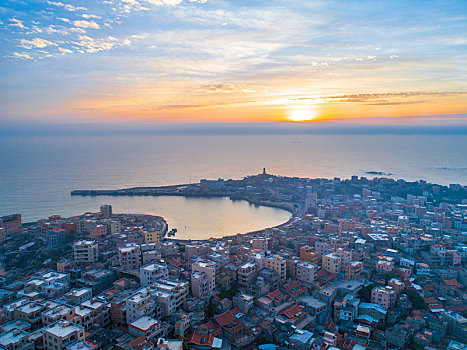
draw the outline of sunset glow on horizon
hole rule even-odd
[[[281,0],[266,1],[166,0],[48,1],[36,0],[24,4],[9,0],[3,4],[0,20],[2,35],[2,70],[0,122],[38,123],[110,122],[114,121],[167,123],[218,122],[329,122],[372,123],[467,124],[467,4],[461,0],[446,6],[439,2],[405,1],[388,2],[304,1],[288,2]]]

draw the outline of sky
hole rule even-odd
[[[41,1],[2,0],[0,7],[0,105],[0,128],[13,125],[37,126],[76,125],[141,125],[215,123],[285,123],[338,125],[415,126],[467,126],[467,1],[394,1],[231,0],[71,0]]]

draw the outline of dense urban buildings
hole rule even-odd
[[[224,196],[287,209],[292,215],[289,221],[275,228],[205,241],[184,241],[168,236],[167,225],[161,216],[114,214],[110,205],[102,205],[99,211],[65,219],[55,215],[34,223],[22,223],[20,214],[0,217],[0,230],[3,273],[0,282],[0,349],[299,349],[359,350],[366,349],[465,349],[467,341],[466,265],[467,245],[467,189],[459,185],[445,186],[385,178],[317,179],[292,178],[269,175],[264,171],[261,175],[247,177],[242,180],[204,180],[200,183],[174,187],[183,195]],[[145,188],[156,196],[167,189]]]

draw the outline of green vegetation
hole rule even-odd
[[[366,286],[362,287],[358,293],[358,298],[363,302],[367,302],[367,303],[371,302],[371,291],[373,288],[373,284],[369,284]]]
[[[216,313],[216,307],[214,303],[213,302],[213,298],[211,297],[205,309],[205,320],[208,320],[212,318]]]
[[[235,280],[231,285],[231,288],[227,289],[225,287],[221,287],[220,296],[221,300],[222,299],[226,298],[231,299],[237,294],[238,290],[238,284]]]
[[[423,298],[419,293],[414,290],[405,290],[404,289],[403,294],[406,294],[410,301],[411,301],[414,308],[422,310],[427,308],[426,305],[426,304]]]
[[[390,272],[386,274],[385,279],[385,285],[387,286],[390,279],[394,278],[395,277],[395,273],[394,272]]]

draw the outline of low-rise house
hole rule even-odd
[[[148,335],[152,332],[161,327],[161,322],[158,320],[148,316],[144,316],[133,322],[128,325],[130,334],[136,337],[138,337],[142,335]]]
[[[45,350],[60,350],[64,349],[69,345],[79,340],[85,340],[84,327],[71,323],[67,321],[60,321],[42,328],[43,340]]]

